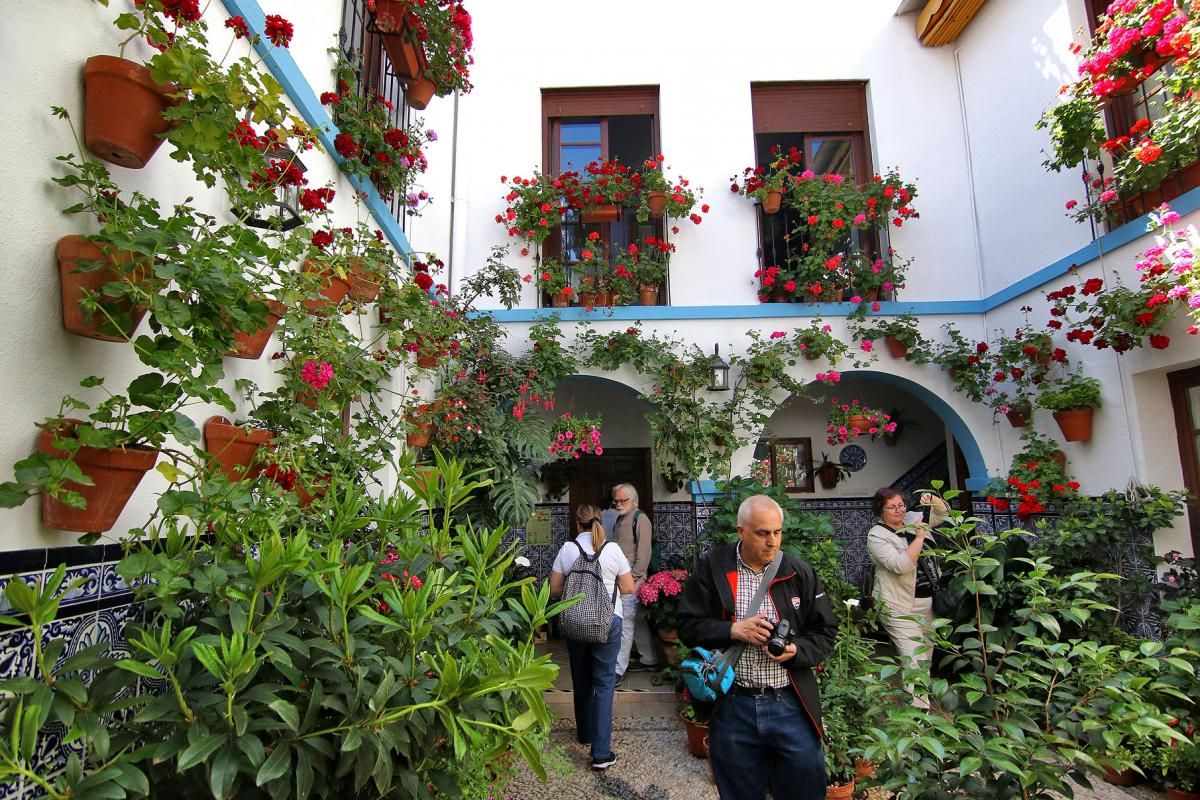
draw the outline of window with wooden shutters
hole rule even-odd
[[[753,121],[757,165],[765,167],[773,159],[774,147],[785,154],[794,148],[803,157],[795,172],[808,169],[819,175],[836,173],[859,183],[871,180],[873,174],[870,163],[865,81],[810,83],[756,83],[751,86]],[[803,227],[794,212],[785,207],[779,214],[759,214],[760,266],[782,265],[805,245]],[[858,242],[856,237],[854,242],[870,252],[878,248],[878,242]]]
[[[543,133],[545,173],[556,175],[568,170],[583,174],[584,167],[591,161],[616,159],[636,171],[659,152],[657,86],[630,86],[578,89],[543,89],[542,94]],[[632,205],[621,210],[620,218],[613,222],[584,223],[578,210],[569,212],[563,223],[546,241],[543,256],[557,259],[567,266],[572,286],[578,291],[579,277],[572,268],[579,262],[589,233],[598,232],[610,264],[634,242],[640,242],[648,236],[664,238],[663,221],[651,219],[646,223],[637,223]],[[542,295],[542,306],[549,305],[549,296]],[[665,285],[660,302],[667,302]]]

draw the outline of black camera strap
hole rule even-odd
[[[768,566],[758,587],[749,604],[746,619],[757,614],[778,571],[782,561],[782,550],[778,550],[774,559]],[[714,664],[717,677],[717,685],[719,686],[724,677],[726,670],[733,668],[737,662],[747,644],[742,642],[726,649]]]

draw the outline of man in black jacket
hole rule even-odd
[[[802,560],[785,555],[757,614],[748,614],[750,601],[782,544],[783,511],[776,502],[766,495],[755,495],[742,502],[737,517],[738,544],[718,547],[700,560],[685,585],[680,600],[680,636],[687,645],[723,649],[740,642],[746,645],[735,667],[735,686],[718,701],[710,722],[709,754],[722,800],[763,800],[768,787],[775,800],[822,800],[826,794],[818,687],[811,670],[831,652],[838,625],[827,596],[813,569]],[[792,630],[791,641],[779,656],[772,656],[765,647],[778,620],[788,620]]]

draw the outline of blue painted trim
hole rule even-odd
[[[717,500],[724,496],[724,493],[718,490],[714,481],[705,479],[703,480],[695,480],[689,481],[688,485],[689,491],[692,495],[693,503],[703,503],[712,502]]]
[[[262,35],[265,25],[265,14],[256,0],[221,0],[230,16],[242,16],[252,34],[258,34],[255,49],[270,72],[279,82],[301,115],[316,134],[330,157],[340,166],[344,159],[335,150],[333,142],[339,132],[287,49],[275,46]],[[407,256],[412,250],[411,245],[387,204],[370,181],[354,176],[346,175],[349,181],[361,195],[365,195],[365,203],[380,229],[399,253]]]
[[[843,377],[849,374],[860,374],[867,379],[891,385],[902,389],[918,398],[938,416],[950,429],[964,456],[969,474],[963,483],[968,489],[975,490],[984,488],[991,480],[981,451],[971,430],[953,408],[940,396],[919,383],[896,375],[880,371],[856,370],[849,370],[842,373]]]
[[[815,304],[768,303],[749,305],[677,306],[627,306],[591,311],[580,308],[556,309],[522,309],[489,311],[501,323],[534,322],[555,314],[565,321],[642,320],[782,319],[816,317],[845,317],[856,308],[848,303],[821,303]],[[894,315],[906,313],[922,316],[983,314],[994,310],[1027,293],[1039,290],[1043,285],[1067,273],[1072,267],[1081,268],[1100,257],[1145,235],[1150,215],[1143,215],[1049,265],[983,299],[912,302],[882,302],[878,315]],[[1200,209],[1200,188],[1195,188],[1169,203],[1175,211],[1183,215]]]

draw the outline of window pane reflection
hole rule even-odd
[[[809,149],[808,168],[819,175],[828,174],[839,174],[848,178],[855,178],[852,142],[848,137],[831,138],[817,137],[810,137],[809,142]]]

